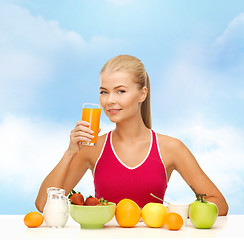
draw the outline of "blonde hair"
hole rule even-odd
[[[104,72],[110,72],[123,71],[128,72],[134,76],[135,83],[138,84],[140,90],[144,87],[147,87],[148,91],[146,99],[142,102],[141,107],[141,115],[144,123],[147,128],[151,129],[152,125],[151,117],[150,98],[150,80],[148,75],[142,62],[137,58],[133,56],[127,55],[120,55],[111,59],[107,62],[106,62],[101,71],[100,74]]]

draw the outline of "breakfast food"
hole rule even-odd
[[[30,212],[25,215],[24,219],[24,223],[27,227],[32,228],[40,226],[43,222],[44,219],[41,213],[37,212],[33,211],[35,212]]]
[[[84,205],[84,198],[82,194],[78,193],[74,193],[70,198],[71,203],[77,205]]]
[[[100,203],[99,199],[94,197],[90,195],[88,198],[87,197],[84,205],[89,206],[95,206],[100,204]]]
[[[191,222],[194,226],[195,227],[199,229],[208,229],[212,227],[216,221],[217,220],[218,212],[218,208],[216,204],[211,202],[206,201],[203,197],[203,196],[207,196],[207,194],[201,194],[197,193],[195,189],[191,186],[190,186],[194,192],[196,196],[197,199],[190,205],[189,210],[189,217]]]
[[[121,227],[125,227],[129,228],[130,227],[134,227],[139,221],[141,217],[141,211],[137,203],[130,199],[122,199],[117,205],[116,207],[115,216],[117,222]]]
[[[142,218],[144,222],[147,226],[155,228],[159,228],[163,226],[164,225],[166,216],[168,212],[168,210],[164,205],[160,203],[156,203],[150,202],[151,203],[147,203],[142,209]]]
[[[108,201],[103,198],[98,199],[90,195],[91,196],[87,197],[85,201],[83,196],[80,192],[76,193],[73,189],[68,196],[68,197],[70,200],[71,204],[80,205],[91,206],[108,205]]]
[[[183,224],[183,220],[181,216],[182,215],[178,215],[180,214],[173,212],[171,212],[167,214],[165,220],[165,225],[164,225],[167,229],[171,230],[175,230],[176,231],[182,228]]]

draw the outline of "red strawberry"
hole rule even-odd
[[[77,205],[84,205],[84,198],[82,194],[78,193],[74,193],[70,198],[71,203]]]
[[[99,199],[98,199],[94,197],[90,196],[86,199],[85,204],[87,206],[95,206],[99,204],[100,204],[100,203]]]

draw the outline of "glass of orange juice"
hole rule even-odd
[[[93,134],[94,138],[91,141],[87,142],[82,142],[82,145],[92,146],[96,145],[98,136],[99,127],[101,111],[101,108],[99,104],[89,103],[84,103],[82,107],[82,121],[85,121],[90,123],[90,129],[94,132]]]

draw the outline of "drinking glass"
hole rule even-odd
[[[94,132],[93,134],[94,138],[91,141],[87,142],[81,141],[82,145],[92,146],[96,145],[98,136],[99,127],[101,111],[101,108],[99,104],[91,103],[84,103],[82,107],[82,120],[90,123],[90,129]]]

